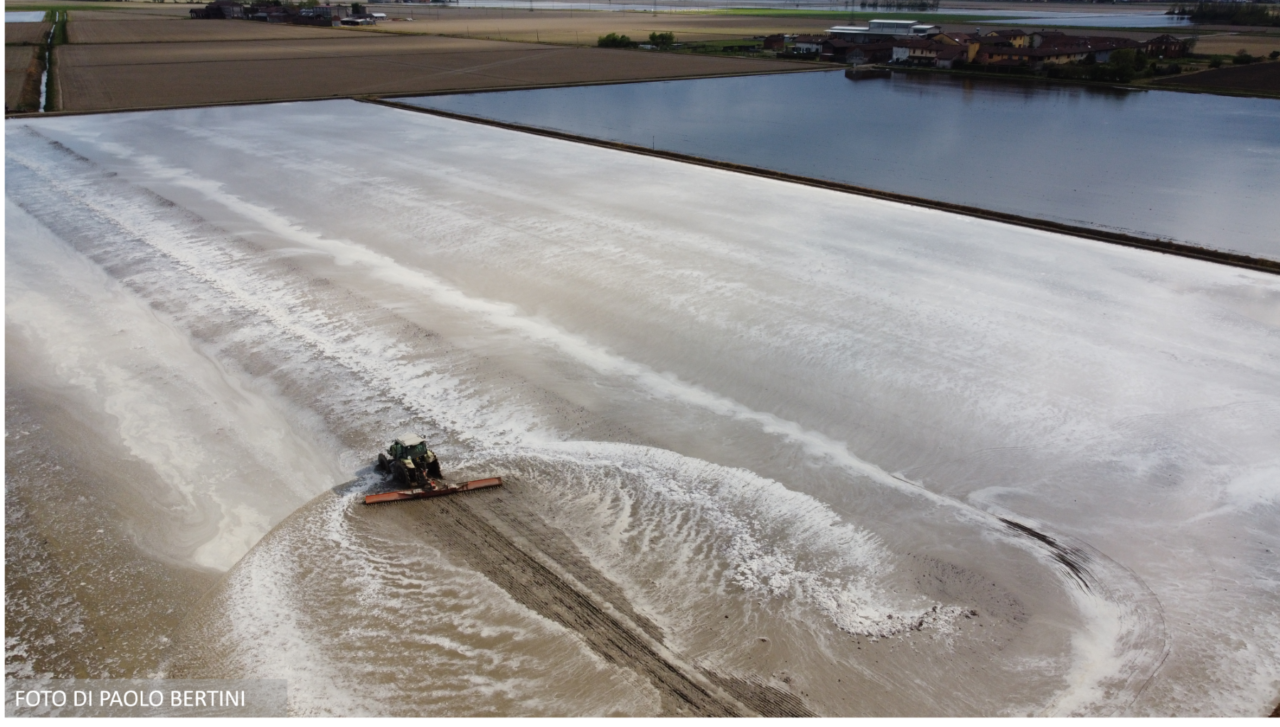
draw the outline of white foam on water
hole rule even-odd
[[[633,445],[596,442],[571,442],[507,454],[487,453],[515,473],[524,473],[521,482],[538,493],[533,502],[544,503],[543,517],[570,535],[604,572],[629,585],[635,600],[653,605],[647,612],[677,616],[699,592],[709,599],[736,591],[774,603],[772,608],[794,619],[810,619],[813,612],[822,614],[831,626],[849,633],[882,637],[898,634],[920,621],[939,629],[962,613],[958,606],[939,607],[926,599],[890,593],[880,584],[896,559],[875,536],[844,521],[818,500],[748,471],[717,466],[667,451]],[[707,627],[707,623],[672,623],[689,630]],[[556,471],[554,482],[536,472]]]
[[[189,170],[163,165],[153,157],[142,156],[138,163],[151,176],[198,191],[214,201],[307,250],[323,251],[342,266],[363,266],[376,279],[431,298],[434,302],[481,318],[492,327],[547,345],[603,375],[625,377],[654,397],[675,400],[760,426],[762,432],[790,440],[816,459],[825,460],[878,483],[919,496],[974,521],[998,528],[991,515],[923,488],[901,476],[892,474],[853,455],[845,444],[771,414],[756,411],[737,402],[625,358],[535,317],[524,316],[516,306],[470,296],[426,271],[414,269],[352,241],[327,237],[260,205],[226,192],[220,183],[197,177]],[[777,597],[786,594],[818,610],[843,631],[881,637],[902,633],[913,623],[922,622],[942,629],[963,611],[957,607],[935,610],[930,603],[907,606],[887,601],[864,574],[878,571],[881,577],[892,565],[885,558],[854,575],[822,576],[795,567],[794,561],[775,549],[761,550],[760,541],[725,521],[717,535],[733,544],[726,553],[733,559],[736,586]],[[1070,714],[1102,709],[1111,693],[1107,689],[1135,666],[1133,658],[1115,653],[1128,629],[1141,625],[1118,614],[1125,609],[1093,597],[1078,602],[1086,626],[1072,638],[1076,656],[1062,701],[1055,709]],[[488,433],[483,422],[470,421],[461,430],[487,447],[508,443],[548,446],[540,437],[518,432],[539,431],[533,427],[503,428],[506,442]],[[436,388],[429,398],[458,402]],[[397,376],[384,374],[379,379],[390,384]],[[454,412],[466,412],[468,407],[455,405]],[[649,486],[661,479],[648,478]]]
[[[722,511],[713,541],[720,538],[732,544],[726,554],[734,559],[735,579],[740,587],[774,596],[793,594],[825,614],[840,630],[882,636],[900,633],[920,618],[937,625],[959,614],[958,607],[931,612],[932,604],[905,606],[886,603],[871,583],[892,568],[891,560],[869,535],[851,529],[831,530],[835,514],[810,497],[789,491],[779,483],[756,478],[754,490],[771,495],[772,506],[754,516],[771,519],[787,509],[806,513],[804,517],[788,519],[785,527],[775,525],[769,539],[751,536],[745,519],[728,520],[733,505],[724,502],[713,508],[705,499],[697,510],[708,513]],[[150,175],[197,190],[299,246],[333,255],[343,266],[366,266],[376,278],[429,296],[438,303],[482,318],[490,325],[550,346],[603,375],[626,377],[656,397],[672,399],[759,425],[763,432],[792,440],[813,456],[838,463],[855,473],[961,511],[970,508],[910,484],[850,454],[846,446],[791,422],[750,408],[622,357],[538,319],[523,316],[515,306],[469,296],[426,272],[408,268],[355,242],[327,238],[254,203],[225,193],[217,182],[195,178],[189,171],[163,166],[150,156],[134,155]],[[394,350],[394,344],[366,331],[337,335],[318,327],[303,329],[295,321],[298,305],[284,300],[263,307],[264,294],[250,280],[231,279],[221,270],[217,287],[233,292],[240,304],[255,307],[278,326],[305,339],[387,389],[397,391],[403,404],[436,421],[450,415],[460,433],[486,448],[515,444],[547,448],[547,432],[532,422],[512,427],[522,413],[504,408],[494,414],[478,416],[477,401],[458,389],[457,381],[434,381],[423,387],[421,371],[406,371],[396,362],[368,356],[366,352]],[[849,581],[807,572],[795,566],[795,556],[763,542],[787,537],[786,549],[830,547],[794,540],[799,531],[809,536],[841,533],[844,565],[863,559]],[[165,232],[130,211],[114,217],[143,239],[194,269],[209,271],[213,268],[195,252],[168,242],[183,237],[176,231]],[[651,451],[642,456],[623,448],[591,443],[594,452],[627,453],[626,461],[685,460],[675,453]],[[692,460],[676,468],[685,472],[700,468],[706,477],[712,468]],[[668,481],[660,475],[643,478],[650,489]],[[784,504],[788,496],[803,502],[798,510]],[[666,487],[663,491],[670,497],[685,491]],[[597,454],[587,458],[597,467],[603,462]],[[100,210],[109,210],[110,201],[103,201]],[[694,506],[685,492],[685,506]],[[686,485],[697,481],[682,477]]]
[[[54,378],[70,383],[116,422],[115,431],[129,455],[147,464],[172,491],[154,494],[167,507],[172,540],[163,554],[166,558],[183,553],[196,565],[224,570],[236,562],[273,524],[335,477],[336,473],[313,448],[296,443],[291,427],[266,399],[244,388],[216,364],[195,351],[188,336],[72,251],[41,224],[6,197],[7,258],[14,276],[6,294],[6,320],[39,344],[43,356],[54,365]],[[244,490],[242,478],[257,478],[263,489],[250,498]]]
[[[624,377],[653,396],[700,407],[714,414],[756,424],[766,434],[779,436],[797,444],[812,457],[828,461],[875,482],[898,489],[908,487],[911,493],[962,511],[970,509],[950,498],[940,497],[900,475],[888,472],[850,453],[847,444],[770,413],[757,411],[740,403],[683,380],[669,372],[655,370],[562,329],[547,320],[525,314],[515,305],[471,296],[422,269],[412,267],[351,240],[335,238],[313,230],[266,207],[227,192],[219,181],[198,177],[193,171],[164,164],[159,158],[119,144],[98,141],[98,146],[122,158],[129,158],[150,177],[200,192],[207,198],[252,221],[274,235],[298,245],[300,249],[321,252],[332,257],[338,266],[362,266],[378,281],[403,287],[408,294],[426,294],[436,303],[478,317],[493,327],[551,347],[603,375]]]
[[[1110,677],[1126,673],[1131,665],[1128,660],[1130,656],[1125,650],[1126,620],[1129,615],[1123,606],[1084,592],[1077,592],[1074,599],[1088,626],[1073,633],[1072,638],[1074,659],[1064,679],[1067,685],[1059,694],[1056,700],[1043,711],[1046,716],[1077,716],[1104,713],[1115,707],[1109,703],[1114,695],[1108,692],[1112,686]]]
[[[1280,504],[1280,458],[1260,467],[1243,473],[1235,477],[1225,486],[1223,494],[1230,507],[1241,510],[1273,508]]]
[[[440,418],[446,410],[460,430],[490,446],[502,445],[516,411],[492,419],[476,415],[485,408],[465,391],[456,391],[457,381],[431,379],[425,370],[405,371],[403,366],[368,354],[394,349],[394,341],[383,340],[370,331],[353,332],[327,316],[306,310],[283,289],[247,274],[235,264],[227,265],[227,251],[183,243],[193,239],[190,232],[155,218],[145,206],[98,193],[94,186],[67,186],[47,167],[46,180],[83,199],[90,207],[235,300],[238,305],[254,310],[277,326],[391,392],[411,409]],[[469,296],[420,271],[407,271],[392,260],[347,241],[330,240],[237,198],[223,200],[249,214],[275,233],[314,249],[324,250],[347,264],[363,264],[387,281],[430,294],[437,302],[480,316],[496,326],[554,346],[602,373],[632,377],[657,396],[673,398],[762,425],[764,431],[791,437],[813,454],[829,456],[880,482],[901,488],[904,482],[850,455],[845,447],[787,421],[753,411],[737,403],[629,361],[542,322],[522,317],[513,307]],[[817,576],[796,566],[794,558],[774,548],[764,548],[741,523],[720,519],[717,535],[728,539],[736,586],[775,597],[791,595],[824,613],[840,629],[885,636],[902,630],[902,607],[880,602],[866,586],[869,568],[887,568],[887,561],[871,558],[854,580],[841,582],[830,576]],[[951,502],[912,486],[911,491],[942,502]],[[37,170],[41,162],[27,158],[22,161]],[[496,433],[490,421],[501,421],[504,427]],[[423,411],[424,401],[442,410]],[[511,438],[528,442],[527,435],[518,434]],[[536,430],[532,425],[514,430]]]
[[[894,603],[873,584],[891,565],[887,552],[869,535],[838,521],[833,513],[812,498],[743,471],[723,470],[664,451],[615,445],[585,443],[566,450],[558,465],[564,469],[622,464],[628,468],[663,466],[632,481],[633,494],[662,503],[642,520],[649,537],[676,529],[695,512],[701,525],[687,535],[693,547],[715,547],[729,561],[732,585],[749,593],[786,602],[791,599],[823,614],[836,628],[856,633],[885,636],[901,632],[910,621],[925,620],[936,626],[953,617],[957,609],[930,610],[927,603]],[[452,422],[485,447],[504,446],[511,416],[502,416],[503,428],[495,432],[474,404],[466,405],[467,392],[454,381],[442,382],[367,352],[394,349],[395,343],[368,329],[357,333],[322,315],[298,315],[301,306],[284,291],[242,274],[235,265],[216,265],[217,260],[206,258],[200,247],[179,243],[193,238],[189,232],[148,216],[144,207],[96,195],[93,188],[75,190],[94,210],[184,265],[247,308],[251,306],[281,329],[302,338],[391,392],[424,417],[453,416]],[[525,326],[514,314],[504,311],[502,320],[516,328],[542,333],[542,338],[565,339],[596,355],[603,369],[639,371],[654,381],[665,378],[550,330]],[[235,598],[262,597],[284,611],[291,608],[285,593],[274,591],[279,572],[251,578]],[[799,558],[815,559],[814,548],[824,552],[826,573],[815,573],[799,565]],[[687,568],[676,572],[695,584],[704,568],[686,553]],[[448,290],[447,300],[461,300],[470,309],[493,313],[493,307]],[[278,630],[290,639],[295,629],[286,618]],[[260,642],[252,633],[241,637],[247,644]],[[45,170],[51,184],[59,184],[51,170]],[[260,555],[243,566],[253,571]],[[717,486],[699,487],[704,482],[720,482]],[[540,453],[550,444],[542,440]],[[260,603],[251,610],[268,609]]]
[[[298,512],[236,566],[220,596],[232,627],[223,638],[233,653],[230,665],[253,676],[290,679],[291,714],[298,716],[560,715],[653,714],[657,706],[652,692],[565,635],[563,628],[511,602],[495,585],[470,570],[453,566],[440,552],[403,532],[382,532],[352,525],[351,508],[362,508],[359,488],[344,496],[326,497]]]

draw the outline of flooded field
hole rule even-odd
[[[1280,184],[1280,101],[1155,91],[1142,92],[1030,82],[995,81],[900,73],[889,79],[850,81],[839,72],[441,96],[404,101],[427,107],[862,186],[1014,214],[1167,239],[1280,261],[1280,209],[1270,201]]]
[[[296,715],[1266,715],[1280,697],[1280,278],[847,195],[352,102],[340,101],[6,122],[6,673],[10,676],[285,678]],[[360,496],[378,485],[369,463],[390,438],[409,429],[427,436],[452,479],[503,476],[505,487],[449,498],[366,508]]]

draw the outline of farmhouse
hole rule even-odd
[[[822,36],[814,35],[796,35],[794,41],[794,50],[796,53],[809,54],[821,54],[823,44],[826,39]]]
[[[1161,58],[1181,58],[1189,52],[1186,42],[1171,35],[1165,34],[1145,41],[1144,50],[1146,55]]]
[[[1000,29],[983,33],[980,28],[971,33],[943,32],[937,27],[909,21],[872,20],[868,27],[838,26],[829,29],[827,38],[821,45],[821,60],[854,64],[886,62],[905,65],[950,68],[966,64],[997,66],[1018,66],[1039,69],[1047,65],[1081,63],[1109,64],[1113,52],[1130,48],[1158,58],[1176,58],[1188,53],[1186,42],[1167,34],[1143,42],[1121,37],[1071,35],[1062,31],[1042,31],[1029,33],[1021,29]]]
[[[828,29],[827,33],[831,38],[844,40],[856,43],[871,43],[891,41],[904,38],[927,38],[939,34],[941,30],[940,26],[917,23],[913,20],[871,20],[868,26],[835,26]]]
[[[203,9],[192,9],[189,14],[192,19],[245,19],[244,7],[241,3],[221,0],[207,4]]]

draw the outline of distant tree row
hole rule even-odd
[[[639,45],[630,39],[627,35],[619,35],[615,33],[610,33],[606,35],[598,38],[598,47],[609,48],[630,48]]]
[[[605,48],[632,48],[637,47],[639,43],[630,39],[628,35],[620,35],[613,32],[598,38],[597,46]],[[660,33],[654,32],[649,35],[649,44],[662,49],[669,49],[675,44],[675,34],[671,32]]]
[[[1247,50],[1242,48],[1231,58],[1232,65],[1246,65],[1268,59],[1274,61],[1280,58],[1280,51],[1272,51],[1267,57],[1260,56],[1254,56],[1248,53]],[[1209,64],[1209,68],[1219,68],[1223,63],[1222,57],[1214,57]]]
[[[1130,48],[1111,51],[1108,63],[1100,63],[1087,61],[1077,64],[1050,65],[1046,67],[1046,75],[1051,78],[1056,78],[1126,83],[1141,75],[1164,75],[1182,73],[1182,67],[1176,63],[1162,68],[1153,63],[1140,51]]]
[[[1273,3],[1202,1],[1192,5],[1180,4],[1170,9],[1167,14],[1187,18],[1195,23],[1204,24],[1261,26],[1280,26],[1280,6]]]

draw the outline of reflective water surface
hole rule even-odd
[[[840,72],[830,72],[444,96],[405,100],[421,106],[480,116],[1045,219],[1135,233],[1280,260],[1280,210],[1273,201],[1280,186],[1280,101],[1154,91],[1141,92],[1030,82],[1004,82],[897,73],[890,79],[850,81]]]

